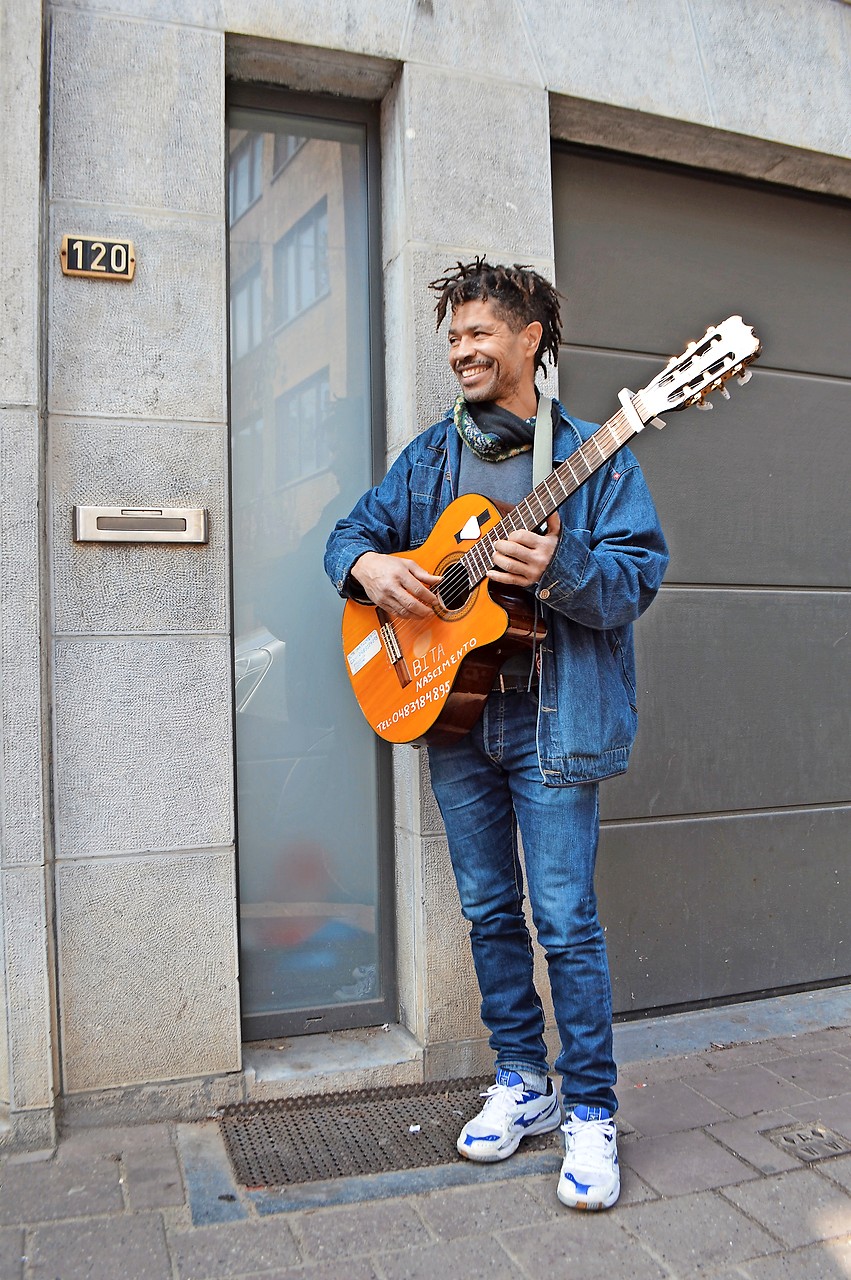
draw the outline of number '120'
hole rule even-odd
[[[63,274],[99,278],[129,280],[133,277],[136,261],[132,242],[103,240],[80,237],[64,236],[61,254]]]

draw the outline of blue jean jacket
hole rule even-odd
[[[637,461],[629,448],[622,448],[558,508],[562,528],[554,557],[535,589],[548,629],[542,645],[537,747],[544,784],[562,786],[599,780],[625,771],[637,728],[635,663],[632,624],[654,600],[669,558],[655,507]],[[415,438],[400,455],[382,482],[364,495],[347,518],[338,521],[328,540],[324,567],[341,596],[350,595],[350,572],[357,558],[367,551],[400,552],[423,545],[443,509],[456,497],[462,444],[450,414]],[[569,417],[558,403],[561,419],[552,437],[554,465],[566,459],[595,431],[595,425]]]

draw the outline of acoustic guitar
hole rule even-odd
[[[507,508],[475,493],[461,496],[446,507],[423,546],[400,554],[443,579],[435,591],[440,603],[429,618],[401,617],[376,606],[347,601],[341,629],[344,655],[355,698],[372,729],[388,743],[453,743],[476,723],[502,664],[509,656],[543,638],[546,626],[532,614],[521,593],[511,593],[487,580],[495,542],[520,529],[534,530],[612,456],[649,423],[660,428],[666,425],[657,415],[689,407],[712,408],[707,396],[717,388],[728,399],[727,381],[735,375],[742,384],[752,376],[747,366],[760,354],[760,342],[740,316],[732,316],[686,347],[641,392],[620,391],[620,409],[515,507]]]

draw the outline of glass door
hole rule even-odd
[[[348,686],[340,645],[341,604],[322,569],[324,545],[331,528],[373,481],[376,394],[377,260],[373,253],[375,123],[366,111],[336,119],[320,106],[306,114],[269,108],[269,95],[245,94],[232,103],[229,118],[229,236],[236,757],[242,1001],[245,1032],[248,1039],[380,1023],[393,1016],[390,899],[392,880],[380,857],[384,822],[379,793],[386,759],[359,713]]]

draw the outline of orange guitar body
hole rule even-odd
[[[427,742],[433,744],[451,743],[468,732],[480,715],[499,668],[511,654],[529,647],[546,632],[539,619],[536,627],[532,612],[521,595],[502,593],[494,598],[485,579],[447,607],[424,619],[398,616],[373,606],[347,601],[343,614],[342,639],[349,677],[357,700],[373,731],[391,743]],[[477,494],[460,496],[443,512],[426,542],[418,549],[396,554],[414,561],[432,574],[443,576],[475,543],[481,535],[499,522],[501,513],[497,504]]]

